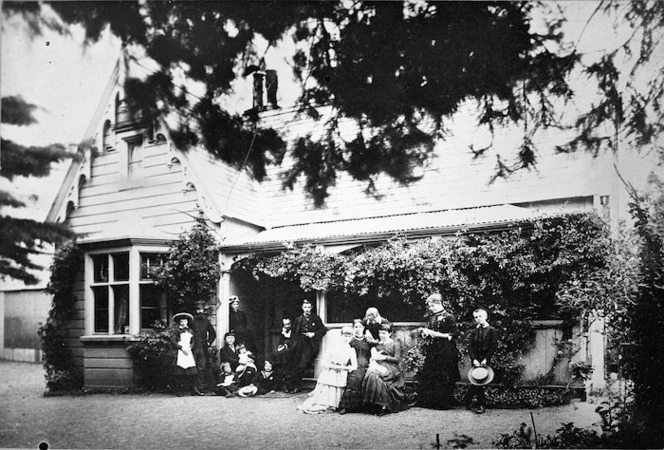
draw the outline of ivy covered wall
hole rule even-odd
[[[518,362],[518,354],[533,341],[532,320],[557,318],[569,321],[569,328],[587,314],[603,307],[617,288],[608,276],[615,251],[607,223],[594,214],[571,214],[519,223],[501,232],[459,233],[454,236],[409,240],[399,235],[377,247],[360,248],[345,254],[331,254],[313,246],[293,247],[277,255],[255,255],[237,261],[233,267],[233,276],[252,277],[258,284],[278,281],[298,285],[303,292],[327,291],[328,311],[345,310],[348,314],[339,316],[344,323],[362,315],[366,306],[376,306],[382,311],[396,311],[385,316],[394,321],[424,320],[424,299],[434,291],[443,294],[446,308],[455,314],[464,329],[469,327],[473,309],[481,305],[490,311],[490,320],[501,332],[501,345],[495,361],[506,381],[515,382],[523,368]]]

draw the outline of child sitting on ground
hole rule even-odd
[[[278,381],[276,372],[273,369],[272,363],[268,360],[266,360],[261,371],[256,374],[251,384],[243,387],[238,392],[238,396],[247,397],[257,395],[264,395],[268,393],[274,393],[278,387]]]
[[[223,362],[221,365],[221,370],[218,379],[218,384],[216,385],[215,394],[228,397],[234,396],[237,391],[237,387],[234,383],[235,375],[231,368],[231,364],[228,362]]]

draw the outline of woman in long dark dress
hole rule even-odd
[[[372,349],[370,361],[363,381],[362,388],[364,404],[371,409],[377,410],[379,415],[397,412],[407,409],[407,403],[404,390],[405,384],[404,374],[401,365],[401,344],[391,338],[391,325],[383,324],[379,332],[379,343]]]
[[[361,319],[353,319],[353,337],[349,345],[356,351],[358,368],[348,374],[346,386],[338,408],[339,413],[356,412],[363,410],[362,382],[368,366],[370,357],[370,351],[374,344],[370,343],[365,335],[365,328]]]
[[[458,367],[458,359],[456,341],[459,333],[454,316],[446,312],[442,304],[442,298],[440,294],[433,294],[426,299],[430,314],[427,326],[419,329],[426,342],[424,347],[425,359],[422,371],[418,373],[417,406],[436,409],[448,409],[454,406],[454,395],[455,383],[461,379]]]

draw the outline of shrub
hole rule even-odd
[[[155,268],[152,274],[157,286],[165,289],[173,305],[184,311],[193,312],[195,302],[202,301],[208,303],[216,297],[218,280],[220,275],[220,267],[218,262],[219,246],[209,229],[203,217],[198,217],[195,224],[189,231],[182,234],[171,246],[168,258],[163,266]]]
[[[486,405],[493,408],[537,408],[569,404],[573,394],[570,390],[558,388],[549,388],[534,386],[529,386],[507,387],[499,385],[492,385],[485,387]],[[468,390],[468,385],[459,384],[455,390],[455,399],[458,404],[463,404],[465,395]]]
[[[562,424],[554,436],[536,437],[531,428],[524,423],[521,423],[519,428],[511,433],[502,433],[499,439],[493,442],[496,448],[526,449],[537,448],[605,448],[606,443],[604,438],[595,431],[577,427],[571,422]]]
[[[129,346],[127,350],[133,362],[134,370],[134,375],[138,386],[150,391],[164,391],[170,388],[172,370],[176,353],[170,343],[171,330],[163,325],[161,322],[155,322],[153,329],[139,334],[136,341]]]

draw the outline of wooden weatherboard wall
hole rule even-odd
[[[102,389],[134,386],[133,375],[133,364],[126,349],[128,345],[127,338],[123,337],[93,336],[88,336],[81,339],[83,346],[85,388]]]

